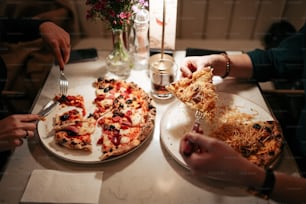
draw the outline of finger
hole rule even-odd
[[[25,130],[25,136],[23,138],[27,139],[29,135],[29,134],[28,130]]]
[[[62,56],[65,64],[66,63],[69,61],[71,49],[70,43],[70,39],[69,34],[68,36],[64,45],[65,45],[63,49],[62,50]]]
[[[32,122],[23,122],[19,124],[17,128],[18,128],[18,132],[22,131],[24,135],[25,130],[26,131],[33,131],[35,130],[37,126],[36,127],[36,123],[31,121]],[[19,133],[18,135],[20,135]]]
[[[12,147],[22,146],[21,145],[23,144],[23,140],[21,139],[13,139],[11,142]]]
[[[195,65],[191,62],[190,61],[187,65],[188,69],[192,72],[195,72],[197,70],[197,66]]]
[[[56,59],[57,59],[60,70],[64,70],[64,67],[65,63],[64,62],[62,53],[60,48],[56,48],[55,55]]]
[[[188,137],[192,142],[196,144],[199,149],[202,150],[199,152],[210,152],[211,150],[211,144],[215,139],[209,137],[204,135],[197,132],[193,132],[189,134]]]
[[[20,121],[23,122],[32,122],[36,121],[40,119],[40,116],[36,114],[22,114],[17,116],[20,117]]]
[[[192,75],[192,73],[187,67],[183,66],[181,67],[180,68],[181,73],[182,71],[182,76],[185,77],[186,77],[190,78]]]
[[[188,133],[186,136],[181,139],[180,144],[180,154],[183,156],[188,157],[192,155],[190,154],[196,153],[200,153],[201,151],[200,147],[198,145],[192,138]]]
[[[186,137],[183,141],[183,145],[182,154],[187,157],[188,157],[195,152],[197,152],[197,148],[198,150],[196,143],[195,143],[187,137],[187,139]]]
[[[18,128],[20,129],[18,129],[12,133],[14,134],[12,135],[10,135],[9,138],[18,139],[20,139],[28,136],[28,133],[26,129]]]
[[[33,138],[35,134],[34,131],[27,130],[27,133],[25,138],[28,139],[29,139]]]

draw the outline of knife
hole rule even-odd
[[[49,101],[47,104],[46,103],[43,107],[37,114],[41,116],[47,116],[51,111],[51,110],[59,104],[59,102],[54,100]]]

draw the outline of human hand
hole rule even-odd
[[[23,144],[23,138],[30,138],[34,137],[34,132],[36,128],[36,121],[40,119],[40,116],[35,114],[19,114],[21,115],[15,114],[17,115],[12,115],[0,120],[0,151],[2,151],[12,149]]]
[[[51,22],[44,22],[39,27],[41,35],[44,40],[51,48],[58,62],[60,69],[63,70],[64,68],[65,63],[67,63],[69,59],[70,55],[71,48],[70,45],[70,35],[63,29],[55,24]]]
[[[198,176],[211,177],[222,180],[234,183],[238,185],[243,185],[247,186],[252,185],[257,182],[261,182],[260,178],[264,177],[264,173],[261,168],[253,164],[236,152],[229,146],[223,142],[214,138],[211,138],[195,132],[188,133],[181,139],[179,151],[187,165],[189,166],[193,174]]]
[[[224,57],[222,55],[216,54],[211,54],[213,55],[196,56],[186,57],[183,61],[180,68],[183,77],[191,77],[192,73],[198,70],[200,70],[204,68],[213,68],[214,75],[223,75],[225,71],[226,62]]]

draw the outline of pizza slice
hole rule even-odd
[[[102,153],[101,160],[104,160],[110,157],[115,156],[121,155],[128,152],[139,145],[147,137],[151,133],[143,131],[143,127],[147,127],[146,123],[145,118],[141,115],[132,110],[126,111],[126,109],[118,110],[120,109],[114,109],[111,113],[107,113],[104,117],[100,119],[98,123],[102,128],[102,134],[98,144],[102,146]],[[152,130],[153,126],[153,122],[149,129]]]
[[[216,106],[217,96],[215,87],[213,84],[212,77],[213,79],[212,69],[208,68],[203,69],[193,73],[191,78],[183,78],[179,80],[168,85],[166,88],[181,101],[193,109],[198,110],[204,114],[205,118],[212,120],[214,118],[216,110]]]
[[[55,141],[56,143],[69,149],[80,150],[91,151],[92,147],[91,140],[91,136],[94,132],[96,127],[96,121],[93,117],[83,118],[82,114],[76,109],[72,109],[59,115],[56,115],[54,128],[55,134]]]

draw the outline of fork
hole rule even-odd
[[[196,152],[201,152],[201,150],[199,144],[198,144],[191,139],[189,138],[187,138],[185,146],[188,147],[188,148],[184,150],[183,154],[188,157],[189,156],[193,153]],[[200,123],[203,118],[204,120],[204,113],[198,110],[196,110],[195,115],[195,120],[192,127],[192,131],[199,133],[203,132],[200,129]]]
[[[195,115],[195,119],[194,123],[192,127],[192,130],[198,132],[200,129],[200,123],[203,118],[204,120],[204,113],[198,110],[196,110]]]
[[[68,81],[64,74],[64,71],[62,70],[60,70],[60,77],[59,81],[60,85],[60,94],[63,95],[67,95],[68,89]]]

